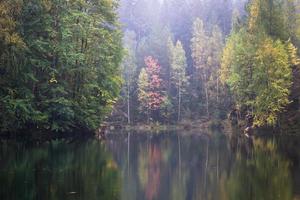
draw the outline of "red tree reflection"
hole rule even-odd
[[[156,145],[151,144],[150,147],[149,151],[148,174],[148,181],[146,185],[146,198],[147,200],[151,200],[157,197],[160,185],[160,172],[161,156],[161,152],[160,148]]]

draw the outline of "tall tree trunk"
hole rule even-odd
[[[127,179],[130,180],[130,132],[128,132],[127,143],[128,141],[127,148]],[[128,196],[128,193],[127,194]]]
[[[209,118],[209,104],[208,100],[209,102],[208,97],[208,90],[206,82],[204,85],[205,85],[204,88],[205,86],[205,91],[206,103],[206,107],[207,115]]]
[[[181,116],[181,88],[178,88],[178,119],[177,119],[179,123]]]
[[[208,95],[207,80],[207,76],[205,70],[204,72],[203,77],[201,76],[202,77],[202,81],[204,86],[205,95],[206,103],[206,107],[207,117],[209,117],[209,100]]]
[[[219,109],[219,77],[217,77],[217,105]]]
[[[130,92],[129,81],[127,81],[127,121],[129,125],[131,123],[130,114]]]

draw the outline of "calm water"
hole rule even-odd
[[[40,144],[27,142],[5,141],[0,141],[0,200],[23,200],[27,199],[46,200],[50,199],[117,200],[214,200],[289,200],[300,199],[300,137],[288,136],[257,138],[251,140],[233,136],[227,137],[218,132],[213,132],[208,135],[167,133],[155,134],[133,133],[111,134],[105,142],[100,142],[92,139],[84,140],[58,140]]]

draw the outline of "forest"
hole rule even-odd
[[[151,1],[141,0],[137,1],[121,0],[119,9],[120,17],[124,32],[123,42],[125,53],[121,66],[122,67],[124,83],[122,88],[121,99],[115,108],[114,120],[135,124],[157,122],[169,124],[176,124],[186,120],[192,123],[200,121],[223,120],[233,115],[240,120],[244,120],[249,113],[253,118],[253,127],[274,127],[287,122],[294,125],[298,123],[299,77],[299,65],[298,52],[300,27],[299,20],[299,1],[285,0],[254,0],[246,1],[224,0],[191,0]]]
[[[105,0],[98,1],[68,0],[5,0],[0,2],[0,72],[1,76],[0,83],[0,132],[12,132],[26,130],[47,130],[57,132],[86,131],[95,130],[108,113],[118,97],[122,81],[121,81],[119,65],[122,59],[122,34],[116,11],[118,3],[114,1]]]
[[[300,3],[296,0],[133,0],[1,0],[0,8],[0,132],[16,132],[26,130],[40,130],[54,132],[94,131],[104,122],[111,122],[119,124],[179,124],[185,121],[195,122],[216,120],[221,121],[232,117],[244,121],[247,115],[253,116],[253,126],[260,127],[268,126],[273,127],[283,124],[298,124],[299,119],[298,109],[300,80],[298,50],[300,43]]]

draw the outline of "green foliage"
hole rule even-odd
[[[6,45],[1,52],[1,81],[0,100],[1,118],[0,131],[11,131],[23,129],[30,127],[55,131],[70,131],[74,129],[92,130],[97,128],[104,116],[110,109],[120,91],[121,80],[118,66],[122,57],[121,33],[115,12],[117,7],[116,1],[84,1],[78,0],[70,1],[48,0],[42,1],[36,0],[16,1],[13,5],[5,1],[0,3],[0,9],[13,10],[17,12],[0,12],[10,23],[10,25],[2,20],[0,22],[7,24],[7,29],[8,34],[1,30],[0,37],[0,44],[9,42],[12,44]]]
[[[207,43],[208,39],[204,29],[203,21],[198,18],[194,21],[193,28],[193,36],[191,40],[191,44],[192,56],[194,64],[194,67],[198,70],[200,70],[205,67],[205,62],[206,54],[205,50],[207,46]]]
[[[122,6],[120,12],[121,19],[125,24],[126,35],[131,32],[124,43],[129,47],[129,54],[124,61],[124,69],[126,84],[123,94],[127,96],[127,113],[133,113],[132,122],[137,115],[138,117],[141,110],[149,114],[145,101],[149,91],[144,90],[141,83],[145,81],[145,76],[141,73],[139,85],[133,83],[144,64],[144,57],[151,56],[158,59],[161,66],[160,78],[163,79],[163,86],[168,96],[159,115],[164,117],[165,122],[171,123],[182,118],[190,118],[197,119],[205,117],[212,119],[225,118],[227,112],[235,106],[243,118],[247,111],[255,115],[255,123],[260,126],[265,124],[276,125],[277,115],[284,110],[289,103],[289,96],[296,98],[295,92],[291,95],[290,88],[293,80],[293,90],[297,90],[297,77],[293,77],[292,72],[297,73],[298,60],[296,47],[299,43],[298,24],[299,2],[294,0],[242,0],[238,1],[230,0],[222,2],[218,0],[188,1],[179,0],[175,1],[139,1],[133,3],[127,0],[121,0]],[[224,38],[231,28],[232,31],[224,46]],[[180,41],[181,45],[174,45],[172,41]],[[119,107],[125,112],[125,103]]]
[[[172,78],[171,78],[173,83],[177,88],[179,90],[186,90],[186,89],[188,82],[188,78],[185,71],[187,66],[185,52],[182,45],[180,41],[177,41],[177,42],[173,49],[172,50],[171,65],[171,72]]]
[[[248,111],[254,114],[255,124],[259,126],[268,125],[276,125],[278,114],[283,111],[289,103],[289,96],[292,83],[292,68],[298,65],[298,59],[296,53],[296,49],[290,41],[285,42],[284,40],[291,36],[283,23],[285,19],[284,9],[280,9],[284,6],[283,1],[261,1],[255,0],[250,2],[249,7],[248,25],[232,32],[223,51],[221,74],[221,82],[228,84],[234,95],[238,107],[246,107]]]
[[[191,40],[191,45],[192,55],[194,67],[196,72],[194,76],[194,80],[197,84],[202,83],[201,87],[205,96],[206,108],[207,116],[210,116],[211,113],[215,114],[217,109],[219,109],[221,100],[219,100],[221,96],[224,98],[224,93],[223,95],[221,91],[222,89],[219,84],[219,76],[218,71],[220,67],[220,62],[221,54],[223,46],[223,36],[221,31],[218,26],[214,26],[210,35],[206,33],[203,23],[200,19],[196,19],[193,26],[193,36]]]
[[[285,46],[278,40],[274,42],[270,39],[267,38],[261,45],[257,50],[254,64],[256,69],[253,74],[253,84],[255,88],[255,95],[256,97],[253,102],[246,103],[254,106],[254,111],[256,124],[261,125],[265,124],[265,123],[273,125],[277,122],[277,113],[283,110],[284,108],[289,102],[288,96],[290,92],[291,82],[291,68],[289,64],[288,54],[285,49]]]
[[[234,93],[236,103],[240,106],[251,98],[252,94],[251,93],[254,89],[251,81],[253,74],[253,67],[252,63],[254,63],[253,59],[255,58],[255,46],[249,39],[250,35],[245,32],[245,31],[241,29],[239,33],[233,33],[227,40],[226,45],[223,51],[220,74],[221,72],[221,81],[228,84],[231,89]]]
[[[176,89],[177,93],[175,97],[177,100],[177,120],[179,121],[181,118],[181,109],[182,100],[184,95],[187,91],[188,84],[189,84],[188,80],[188,76],[186,74],[187,63],[184,49],[180,41],[177,41],[176,45],[174,46],[171,40],[172,39],[169,39],[169,43],[170,59],[169,57],[171,68],[171,81],[173,85]]]
[[[147,73],[145,68],[142,68],[139,75],[138,82],[138,97],[140,104],[140,109],[144,111],[145,113],[145,109],[147,109],[148,98],[149,86],[149,77]]]

